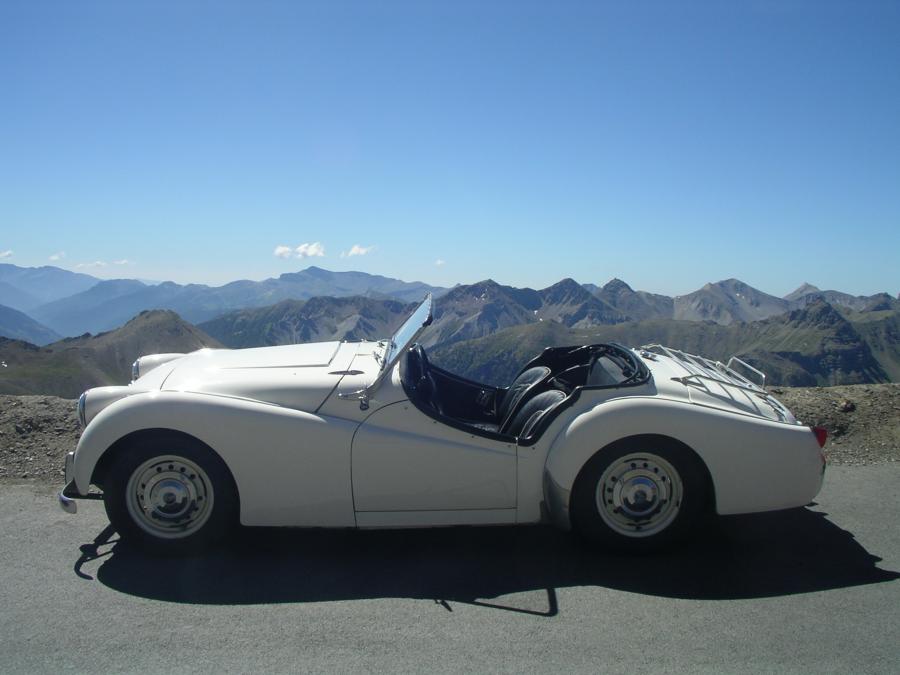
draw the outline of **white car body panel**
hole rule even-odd
[[[355,525],[350,480],[350,444],[356,423],[324,417],[279,406],[234,398],[179,392],[153,392],[126,397],[104,409],[85,429],[75,453],[75,482],[80,494],[87,494],[94,466],[104,452],[120,439],[136,431],[151,429],[169,429],[193,436],[215,450],[228,465],[236,482],[241,502],[240,519],[244,525],[351,527]]]
[[[505,509],[515,510],[516,504],[516,446],[469,433],[443,424],[423,414],[409,400],[386,406],[369,416],[356,432],[352,450],[353,484],[355,507],[358,512],[435,511]]]
[[[188,434],[218,453],[232,473],[239,492],[241,523],[246,525],[320,527],[408,527],[539,522],[549,518],[564,528],[569,526],[569,502],[575,481],[587,461],[612,443],[632,436],[659,435],[680,442],[696,453],[709,472],[718,514],[747,513],[800,506],[810,502],[822,485],[823,456],[815,435],[762,390],[684,376],[685,370],[671,357],[638,352],[652,375],[631,386],[576,386],[536,438],[522,439],[481,431],[430,412],[411,400],[401,381],[399,363],[382,372],[382,361],[393,342],[333,342],[239,350],[202,350],[186,355],[167,354],[139,359],[140,377],[129,386],[91,389],[82,401],[87,426],[66,469],[79,495],[87,494],[99,461],[131,434],[167,430]]]
[[[713,482],[717,513],[722,514],[748,513],[801,506],[809,502],[819,491],[822,481],[822,453],[809,427],[762,420],[755,417],[654,397],[624,396],[596,406],[575,418],[557,437],[547,459],[547,473],[560,488],[570,491],[583,464],[600,449],[617,440],[639,435],[655,434],[675,439],[690,447],[706,464]]]
[[[358,345],[350,343],[328,342],[301,345],[237,350],[204,350],[180,359],[162,385],[163,390],[218,394],[263,401],[298,410],[315,412],[336,386],[355,355]]]

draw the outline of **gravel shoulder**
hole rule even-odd
[[[874,385],[870,384],[806,388],[771,388],[771,392],[789,408],[798,419],[809,425],[825,427],[829,433],[826,450],[829,463],[847,465],[865,465],[900,461],[900,383]]]
[[[802,388],[774,388],[770,390],[805,424],[823,426],[829,430],[829,440],[826,448],[830,464],[865,465],[900,461],[900,384],[881,384]],[[2,395],[0,399],[0,482],[29,482],[45,484],[59,484],[63,477],[63,465],[65,453],[75,448],[81,431],[76,418],[74,400],[48,396],[18,396]]]
[[[64,455],[76,447],[81,431],[76,414],[76,401],[50,396],[18,396],[2,395],[0,399],[0,481],[30,482],[60,484],[64,477]]]

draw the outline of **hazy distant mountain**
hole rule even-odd
[[[6,367],[0,368],[0,393],[13,394],[45,394],[74,398],[87,388],[112,384],[126,384],[130,381],[131,365],[135,359],[144,354],[175,352],[189,352],[204,347],[221,347],[218,342],[169,311],[149,311],[136,317],[119,329],[100,335],[66,339],[41,348],[25,342],[0,338],[0,360],[6,363]]]
[[[117,279],[99,282],[86,291],[35,308],[31,313],[39,320],[45,322],[62,335],[78,335],[88,332],[96,333],[114,328],[121,325],[139,312],[117,312],[109,305],[116,300],[143,290],[148,287],[140,281],[127,279]]]
[[[631,346],[657,342],[721,360],[737,355],[767,372],[771,384],[819,385],[888,381],[892,372],[900,371],[900,339],[885,337],[900,324],[900,312],[890,312],[862,330],[826,303],[820,302],[808,307],[758,322],[723,325],[706,322],[657,319],[580,329],[550,323],[519,325],[479,339],[438,346],[429,354],[436,363],[474,379],[500,385],[507,384],[526,361],[548,346],[614,341]]]
[[[407,282],[359,272],[333,272],[314,267],[258,282],[246,280],[235,281],[220,287],[192,284],[184,286],[170,282],[149,286],[133,280],[120,280],[99,284],[97,288],[75,295],[63,302],[44,305],[33,312],[42,322],[64,335],[71,335],[108,330],[121,325],[131,317],[146,309],[171,309],[187,320],[198,323],[238,309],[268,306],[287,299],[307,299],[320,295],[336,297],[362,296],[398,299],[405,302],[422,299],[428,291],[439,295],[444,289],[417,282]]]
[[[382,339],[391,336],[415,306],[396,300],[387,300],[359,297],[338,298],[320,297],[305,301],[287,300],[268,307],[238,310],[201,324],[200,328],[227,346],[234,348],[291,344],[306,342],[336,340]]]
[[[87,274],[76,273],[53,266],[33,267],[21,267],[10,264],[0,264],[0,304],[22,311],[27,311],[39,305],[72,295],[88,289],[100,280]]]
[[[436,297],[445,292],[445,288],[432,286],[418,281],[408,282],[382,276],[353,271],[333,272],[312,266],[298,272],[282,274],[277,280],[283,284],[304,294],[291,296],[297,299],[307,299],[313,297],[332,296],[337,297],[356,296],[393,298],[406,302],[420,302],[428,292],[433,293]]]
[[[674,318],[679,320],[702,321],[708,320],[725,325],[738,321],[756,321],[788,311],[792,307],[789,301],[762,292],[736,279],[730,279],[713,283],[708,283],[696,292],[674,298]]]
[[[632,320],[636,321],[655,318],[672,318],[674,313],[674,302],[671,297],[639,291],[635,291],[626,283],[620,279],[614,278],[595,292],[596,296],[621,312]]]
[[[22,312],[5,306],[0,305],[0,337],[4,337],[17,340],[22,340],[38,345],[42,345],[59,340],[61,336]]]

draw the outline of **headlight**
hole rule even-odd
[[[140,375],[140,358],[133,362],[132,369],[132,381],[139,379]]]
[[[85,415],[86,401],[87,391],[81,394],[78,400],[77,407],[77,413],[79,422],[83,428],[86,427],[86,419]]]

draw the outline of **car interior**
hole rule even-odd
[[[641,383],[647,378],[646,368],[626,349],[618,345],[602,344],[571,347],[548,348],[525,366],[507,387],[496,387],[467,379],[431,364],[421,344],[413,344],[401,360],[401,382],[411,401],[424,413],[451,425],[462,427],[483,435],[531,439],[537,438],[553,417],[576,392],[585,387],[614,387]]]

